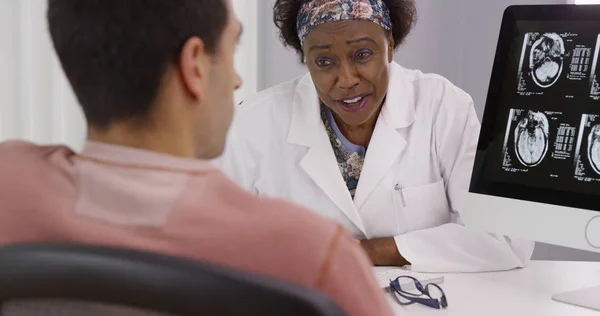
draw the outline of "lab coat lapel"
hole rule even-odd
[[[287,141],[294,144],[308,147],[308,151],[300,162],[300,166],[316,184],[355,225],[365,234],[364,226],[340,172],[335,155],[320,116],[320,106],[317,94],[309,74],[307,74],[299,83],[295,95],[290,130]]]
[[[406,76],[403,68],[395,63],[390,64],[390,78],[387,96],[374,130],[373,135],[369,144],[354,199],[355,206],[360,209],[385,175],[391,171],[393,165],[408,144],[398,130],[408,127],[413,123],[415,116],[413,93],[409,80]]]

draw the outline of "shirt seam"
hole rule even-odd
[[[320,290],[321,290],[329,274],[330,269],[334,253],[336,249],[343,232],[344,228],[338,224],[335,233],[330,242],[326,250],[324,258],[320,266],[319,272],[316,280],[315,287]]]

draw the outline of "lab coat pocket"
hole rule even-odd
[[[395,199],[396,210],[403,214],[402,218],[406,219],[406,223],[398,223],[405,227],[409,230],[417,230],[435,227],[449,222],[450,218],[450,212],[446,193],[443,180],[438,182],[412,187],[406,187],[396,186]]]

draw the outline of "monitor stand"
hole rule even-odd
[[[561,293],[553,295],[552,299],[560,302],[578,306],[600,311],[600,284],[599,286]]]

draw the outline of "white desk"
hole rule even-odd
[[[447,296],[449,306],[447,310],[435,310],[419,304],[414,304],[406,307],[399,305],[387,292],[386,295],[396,315],[414,315],[499,316],[541,315],[546,316],[584,316],[589,315],[600,316],[600,312],[557,302],[551,299],[552,294],[588,287],[600,285],[600,262],[566,262],[532,261],[528,268],[504,272],[469,274],[444,274],[444,283],[441,285]]]

